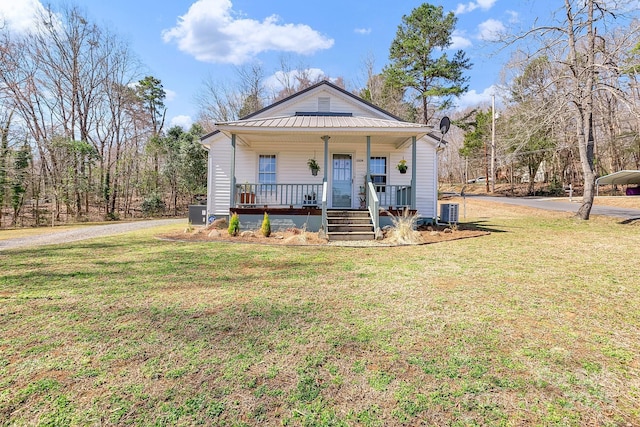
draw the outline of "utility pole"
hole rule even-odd
[[[491,192],[494,193],[495,191],[495,93],[492,96],[492,129],[491,152]]]
[[[485,193],[489,193],[490,188],[489,183],[489,164],[490,162],[488,158],[489,157],[487,147],[487,143],[486,138],[482,138],[484,139],[484,158],[485,180]]]

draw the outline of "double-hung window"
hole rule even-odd
[[[385,188],[387,181],[387,157],[370,157],[370,173],[371,179],[378,193],[385,192]]]
[[[259,155],[258,168],[258,182],[262,191],[275,191],[275,185],[268,185],[277,183],[276,176],[276,154],[269,154],[267,155]]]

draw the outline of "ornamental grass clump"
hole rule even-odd
[[[268,237],[271,235],[271,229],[270,220],[268,215],[265,211],[261,228],[261,232],[263,236]]]
[[[240,228],[240,224],[239,217],[237,213],[234,213],[231,217],[229,221],[228,233],[232,236],[236,236],[239,234]]]
[[[390,241],[400,244],[416,244],[422,242],[422,238],[421,233],[416,230],[416,227],[418,218],[417,213],[411,214],[408,208],[404,208],[402,215],[391,215],[391,219],[393,226],[390,232]]]

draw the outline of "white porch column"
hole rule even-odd
[[[417,162],[417,151],[416,138],[414,135],[412,138],[412,169],[411,192],[411,209],[415,211],[416,207],[417,183],[416,184],[417,178],[417,172],[416,168]]]
[[[328,141],[330,138],[330,136],[326,135],[320,138],[324,140],[324,171],[323,182],[328,182],[328,176],[329,156]]]
[[[370,171],[371,149],[371,137],[367,136],[366,157],[367,155],[366,162],[365,183],[366,186],[366,183],[370,182]],[[366,187],[365,189],[365,195],[367,192]]]
[[[230,182],[231,182],[230,187],[230,207],[235,207],[235,197],[236,191],[235,193],[236,183],[235,171],[236,155],[236,135],[232,133],[231,138],[231,148],[232,146],[231,155],[231,162],[230,173],[231,177]]]

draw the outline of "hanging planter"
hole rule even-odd
[[[408,167],[405,159],[402,159],[397,165],[396,167],[399,171],[401,174],[405,174],[407,171]]]
[[[317,176],[318,172],[319,172],[320,168],[318,164],[315,159],[316,158],[311,158],[310,160],[309,158],[307,164],[312,173],[313,176]]]

